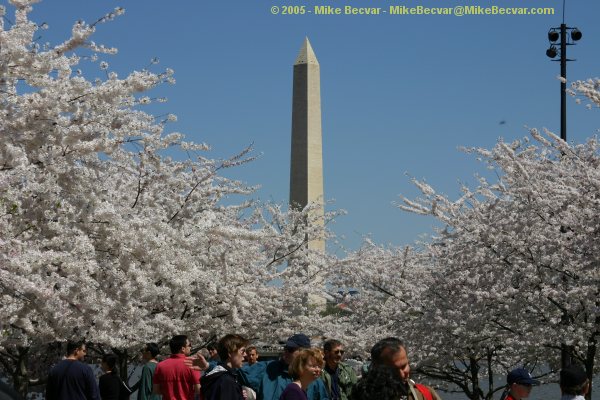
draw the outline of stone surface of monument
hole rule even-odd
[[[290,189],[290,205],[301,210],[308,204],[312,203],[317,205],[311,214],[309,224],[324,226],[323,168],[322,153],[321,99],[320,94],[320,65],[307,37],[304,42],[293,67],[292,133],[291,152]],[[310,250],[325,251],[325,241],[321,238],[309,238],[308,245]]]

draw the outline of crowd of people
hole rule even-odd
[[[192,400],[198,399],[207,400],[442,400],[432,387],[414,382],[410,377],[411,372],[407,347],[400,339],[391,337],[380,340],[371,348],[371,364],[360,380],[352,367],[342,362],[345,351],[343,343],[333,339],[326,341],[321,348],[312,347],[309,336],[299,333],[287,338],[280,359],[269,361],[258,361],[258,351],[245,337],[235,334],[224,335],[217,343],[192,355],[190,340],[184,335],[174,336],[169,343],[171,356],[158,363],[159,347],[153,343],[146,344],[142,350],[142,357],[145,362],[139,381],[130,387],[120,379],[117,369],[117,356],[110,354],[103,356],[101,366],[104,373],[97,382],[91,367],[83,362],[86,352],[85,342],[67,343],[67,357],[55,365],[49,373],[46,391],[46,400],[125,400],[137,389],[137,399]],[[574,365],[562,370],[560,374],[561,400],[583,400],[591,384],[582,367]],[[506,387],[501,400],[522,400],[529,396],[532,386],[539,384],[526,369],[518,368],[508,374]]]

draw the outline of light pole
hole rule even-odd
[[[564,12],[565,14],[565,0],[563,0],[563,20],[560,27],[551,28],[548,33],[548,39],[550,43],[550,47],[546,50],[546,55],[554,61],[560,61],[561,73],[560,75],[561,79],[561,121],[560,138],[566,142],[567,138],[566,113],[566,65],[567,61],[576,61],[567,58],[567,45],[573,45],[582,38],[582,33],[577,28],[569,27],[565,24]],[[572,363],[572,347],[563,342],[561,345],[561,368],[565,368]],[[561,323],[569,325],[569,317],[564,312]],[[560,39],[560,48],[556,47],[558,39]],[[561,60],[554,60],[559,54]],[[565,228],[561,225],[561,231]]]
[[[572,59],[567,59],[567,52],[566,50],[568,45],[575,45],[575,42],[582,38],[582,33],[576,28],[567,27],[563,18],[563,22],[559,27],[551,28],[548,33],[548,37],[550,45],[546,52],[547,56],[553,59],[560,55],[560,60],[552,60],[555,61],[560,61],[561,71],[561,124],[560,135],[562,140],[566,141],[566,134],[567,132],[566,121],[566,65],[567,61],[576,61]],[[560,47],[555,46],[560,38]]]

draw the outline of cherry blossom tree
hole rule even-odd
[[[454,298],[452,309],[460,311],[449,320],[470,321],[478,315],[483,316],[474,329],[463,329],[459,337],[483,335],[490,338],[501,338],[500,345],[529,360],[546,359],[553,365],[561,365],[556,359],[561,349],[569,349],[571,358],[584,362],[591,380],[593,373],[597,339],[600,331],[599,302],[598,236],[600,223],[598,217],[599,147],[595,137],[580,145],[570,145],[551,133],[531,130],[533,142],[526,138],[509,144],[500,141],[493,150],[471,149],[467,151],[478,155],[498,176],[498,182],[490,183],[482,177],[478,188],[472,191],[463,187],[464,195],[455,202],[438,194],[428,184],[417,182],[425,197],[416,201],[405,199],[404,209],[414,212],[433,215],[447,225],[429,247],[439,267],[449,279],[459,296]]]
[[[285,211],[278,207],[247,202],[225,206],[223,200],[232,195],[247,195],[254,189],[239,182],[222,177],[219,171],[251,161],[250,148],[227,160],[216,160],[205,157],[208,146],[185,141],[181,133],[167,131],[175,116],[157,117],[143,111],[145,106],[162,99],[152,99],[145,93],[161,84],[174,83],[172,70],[156,73],[143,69],[120,79],[102,58],[115,53],[115,49],[96,44],[90,39],[96,28],[123,13],[119,8],[90,25],[80,21],[73,26],[72,36],[57,46],[40,46],[34,38],[40,27],[27,18],[34,1],[12,0],[15,11],[14,23],[7,27],[0,17],[0,129],[2,136],[0,143],[0,322],[0,358],[12,375],[23,377],[24,356],[45,343],[83,337],[103,348],[126,350],[147,341],[157,341],[183,331],[198,339],[237,330],[250,334],[258,332],[264,324],[287,319],[289,307],[281,306],[291,297],[314,289],[308,276],[298,285],[277,286],[273,280],[283,279],[307,265],[319,265],[321,256],[304,251],[306,237],[326,234],[306,222],[311,209]],[[105,72],[107,78],[88,81],[79,67],[90,62]],[[21,391],[26,391],[26,382],[15,382]]]
[[[352,315],[346,318],[355,326],[354,335],[369,344],[368,334],[374,332],[402,337],[409,343],[411,359],[416,371],[453,385],[472,399],[490,399],[504,385],[494,381],[494,375],[503,374],[517,366],[525,366],[535,370],[538,365],[550,366],[555,371],[566,362],[577,361],[585,364],[590,380],[595,372],[600,321],[598,250],[600,226],[598,203],[600,148],[595,136],[582,144],[568,144],[550,132],[531,130],[529,137],[509,143],[500,140],[493,149],[466,149],[467,153],[476,155],[489,169],[485,176],[479,176],[477,188],[462,187],[463,195],[456,201],[438,193],[424,181],[413,181],[423,194],[419,199],[403,198],[402,209],[414,213],[433,216],[444,225],[429,242],[421,245],[420,251],[407,258],[396,249],[385,251],[374,246],[364,249],[360,257],[339,263],[340,269],[332,272],[346,279],[331,279],[344,287],[354,288],[360,293],[353,302]],[[595,105],[600,104],[599,80],[590,80],[573,84],[573,93],[587,98]],[[571,360],[560,360],[565,351]]]

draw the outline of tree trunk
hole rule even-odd
[[[596,338],[600,333],[594,333],[590,339],[588,345],[585,363],[585,367],[588,379],[590,383],[589,386],[589,390],[585,397],[586,397],[586,400],[592,400],[592,387],[593,377],[594,363],[594,359],[596,355],[597,345],[597,340]]]
[[[118,358],[118,362],[119,374],[121,378],[124,382],[128,384],[128,354],[127,350],[119,351],[121,350],[115,349],[113,348],[114,353],[116,354]]]
[[[569,346],[562,342],[561,347],[561,369],[563,369],[571,365],[572,361],[572,354],[570,346]]]
[[[494,352],[492,350],[488,349],[487,354],[487,363],[488,385],[488,391],[485,398],[487,400],[491,400],[493,399],[494,389],[494,374],[492,366],[493,360],[493,356]]]
[[[482,400],[483,394],[479,384],[479,366],[477,361],[474,357],[470,357],[469,360],[470,379],[472,387],[472,395],[471,400]]]
[[[28,392],[29,382],[28,360],[30,347],[25,347],[17,346],[17,358],[15,368],[13,372],[13,384],[16,391],[20,393],[25,398]]]

